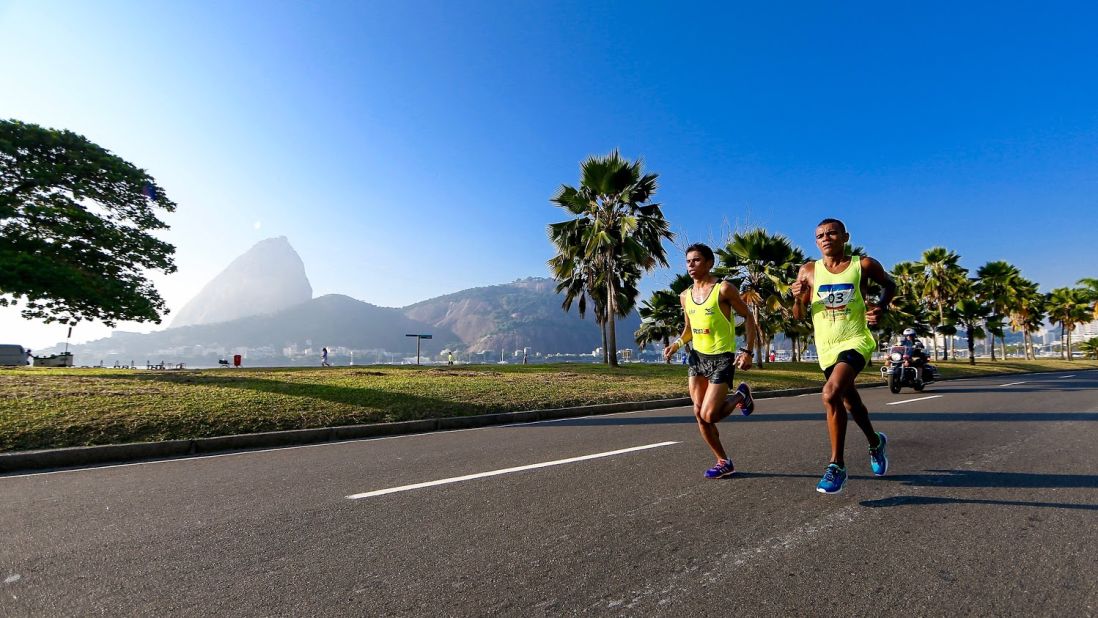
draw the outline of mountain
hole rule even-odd
[[[325,295],[279,312],[216,323],[181,327],[145,334],[115,331],[111,337],[87,343],[73,348],[79,364],[87,364],[137,361],[139,365],[147,361],[187,362],[214,365],[218,359],[244,352],[252,365],[280,364],[301,356],[318,356],[322,346],[364,351],[381,349],[415,356],[415,342],[405,337],[405,333],[421,333],[428,326],[405,317],[399,309],[379,307],[341,295]],[[445,346],[459,341],[458,337],[446,329],[433,328],[434,339],[423,341],[424,354],[436,354]]]
[[[470,289],[424,301],[406,307],[402,310],[407,317],[440,329],[448,329],[459,337],[467,350],[474,353],[486,350],[516,350],[524,348],[542,352],[585,353],[602,346],[601,332],[590,311],[585,319],[579,319],[575,306],[567,313],[562,310],[563,295],[555,293],[555,280],[544,278],[528,278],[506,284]],[[633,332],[639,327],[639,317],[634,313],[630,317],[619,320],[617,326],[619,348],[633,347]]]
[[[310,300],[312,296],[312,289],[305,272],[304,264],[285,236],[262,240],[234,260],[179,311],[171,323],[172,327],[179,327],[227,322],[243,317],[275,313]]]

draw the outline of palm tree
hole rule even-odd
[[[642,319],[640,326],[634,336],[637,344],[641,349],[650,343],[661,341],[666,348],[670,343],[670,338],[681,333],[684,326],[684,317],[679,297],[673,290],[656,290],[648,300],[642,302],[639,312]]]
[[[1085,342],[1081,343],[1079,346],[1080,350],[1085,352],[1088,359],[1098,359],[1098,337],[1094,337]]]
[[[1084,278],[1077,281],[1077,285],[1082,286],[1083,292],[1088,301],[1092,303],[1091,309],[1093,318],[1098,321],[1098,278]]]
[[[1003,316],[1007,315],[1007,308],[1011,299],[1011,294],[1021,276],[1019,269],[1004,261],[991,261],[980,267],[977,271],[976,293],[978,298],[992,308],[993,314],[1000,317],[1000,323]],[[1000,326],[998,333],[992,331],[991,360],[995,362],[994,336],[1000,336],[1002,356],[1006,358],[1005,339]]]
[[[1024,355],[1027,360],[1036,360],[1033,350],[1032,333],[1037,332],[1041,328],[1044,321],[1044,296],[1039,293],[1037,284],[1023,278],[1019,277],[1011,293],[1008,311],[1012,330],[1023,332]]]
[[[1061,325],[1061,334],[1062,340],[1066,339],[1061,348],[1062,354],[1068,361],[1072,360],[1071,339],[1071,333],[1077,324],[1086,322],[1091,317],[1091,311],[1085,290],[1078,288],[1070,288],[1062,287],[1053,290],[1047,297],[1047,308],[1049,318]]]
[[[615,151],[604,157],[592,156],[582,163],[579,189],[563,184],[551,201],[573,215],[574,219],[548,226],[548,234],[559,252],[549,263],[559,286],[564,285],[566,290],[577,285],[568,278],[557,278],[557,272],[583,271],[582,287],[598,306],[600,298],[605,305],[602,311],[608,364],[617,367],[616,317],[636,302],[636,285],[641,274],[668,264],[662,242],[674,238],[659,204],[647,203],[657,189],[656,174],[642,173],[642,161],[628,162]],[[571,267],[562,266],[567,262],[573,262]]]
[[[795,278],[796,270],[804,260],[804,254],[786,237],[780,234],[772,235],[762,228],[756,228],[745,232],[733,234],[725,247],[717,250],[718,265],[714,270],[714,274],[728,279],[740,289],[741,296],[751,311],[757,327],[756,364],[761,368],[764,363],[764,350],[768,348],[773,335],[779,327],[783,304],[783,297],[789,290],[788,282]]]
[[[973,298],[966,298],[955,305],[955,318],[957,323],[965,328],[969,355],[969,365],[975,365],[975,350],[974,339],[985,337],[985,332],[981,325],[988,317],[992,310],[989,306],[983,304]]]
[[[923,296],[927,298],[936,309],[938,313],[938,326],[939,331],[948,324],[945,318],[946,308],[955,305],[958,298],[958,292],[967,280],[967,270],[959,266],[959,255],[942,247],[934,247],[924,252],[921,263],[924,269],[923,282]],[[944,347],[944,359],[948,360],[948,338],[947,343]]]

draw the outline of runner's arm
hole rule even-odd
[[[813,285],[813,281],[814,271],[811,267],[812,263],[806,263],[801,266],[797,275],[797,280],[792,284],[791,289],[794,298],[793,311],[794,318],[800,320],[806,316],[806,306],[810,303],[810,299],[804,298],[809,295]]]
[[[722,299],[729,303],[733,310],[744,318],[744,327],[746,348],[742,349],[737,364],[741,369],[746,370],[751,368],[752,358],[756,345],[757,325],[748,307],[734,286],[723,281],[720,292]]]
[[[683,309],[684,321],[684,330],[678,339],[665,348],[663,353],[666,361],[688,342],[692,339],[692,331],[688,315],[686,311],[682,295],[680,295],[680,305]]]
[[[867,320],[870,325],[876,325],[883,314],[889,307],[896,291],[896,283],[878,261],[869,257],[861,257],[861,264],[863,275],[873,280],[881,286],[882,292],[877,304],[873,306],[867,305]]]

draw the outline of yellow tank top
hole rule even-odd
[[[719,292],[722,282],[718,281],[713,287],[705,301],[701,303],[695,303],[693,299],[693,287],[685,292],[686,299],[685,304],[692,332],[692,344],[697,352],[712,355],[735,351],[736,342],[734,325],[721,309],[719,303]]]
[[[821,258],[814,263],[814,286],[811,310],[815,341],[820,366],[825,369],[835,364],[840,353],[847,350],[855,350],[861,353],[868,363],[876,346],[876,342],[869,329],[866,318],[866,306],[861,291],[861,272],[860,256],[853,256],[849,265],[843,272],[835,274],[828,271]]]

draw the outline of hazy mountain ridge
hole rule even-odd
[[[213,279],[175,315],[171,325],[177,327],[225,322],[248,316],[272,314],[312,299],[312,287],[306,275],[303,261],[284,236],[262,240],[235,259]]]

